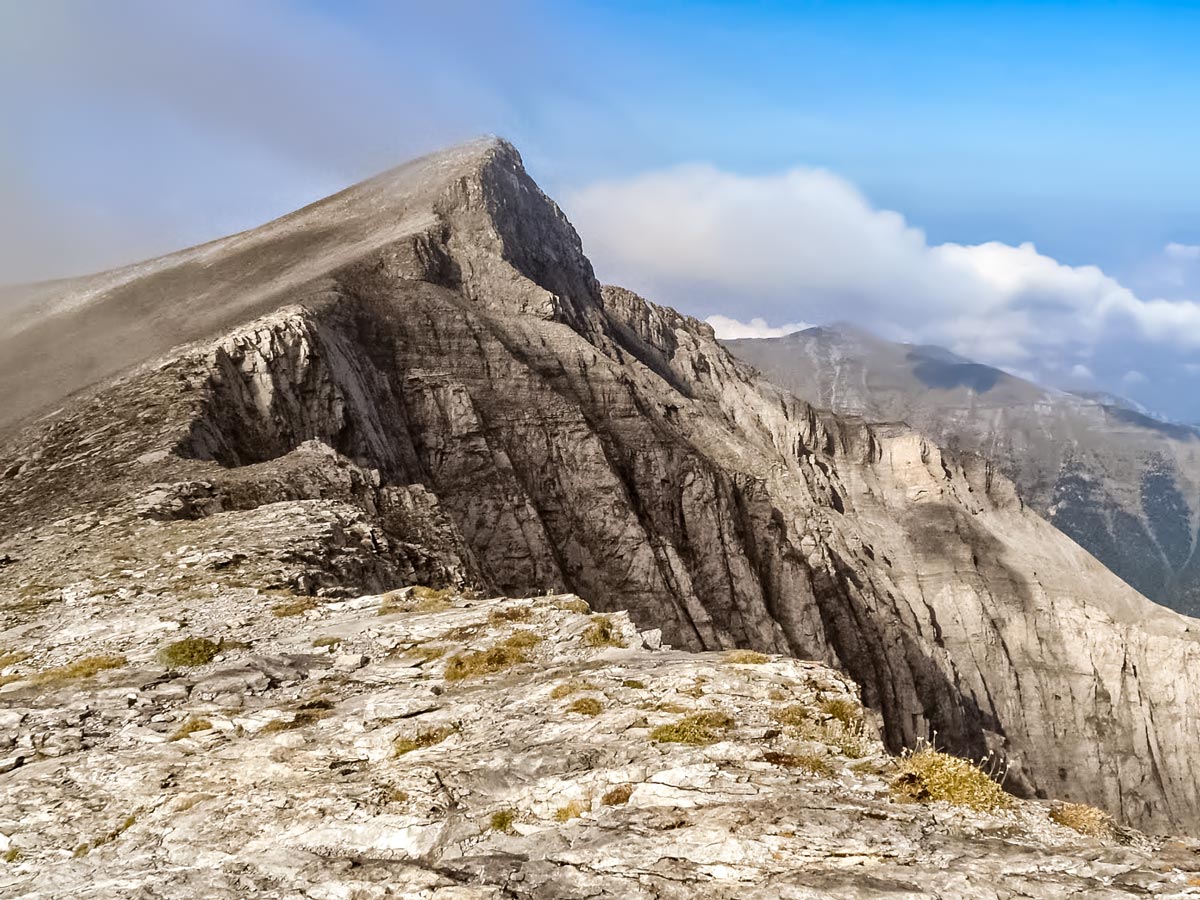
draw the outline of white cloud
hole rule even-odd
[[[1122,377],[1122,382],[1131,387],[1147,383],[1149,380],[1145,374],[1136,370],[1129,370]]]
[[[748,323],[721,315],[712,315],[704,319],[714,330],[718,338],[725,339],[781,337],[813,326],[802,322],[789,323],[779,326],[771,326],[761,317],[752,318]]]
[[[1171,259],[1186,261],[1200,261],[1200,245],[1193,245],[1171,242],[1165,246],[1164,253]]]
[[[699,314],[738,311],[741,317],[789,321],[800,316],[814,322],[852,321],[892,338],[942,344],[966,356],[1009,369],[1064,373],[1077,364],[1096,374],[1095,358],[1138,342],[1165,347],[1182,356],[1200,348],[1200,304],[1182,299],[1145,299],[1095,265],[1070,266],[1040,252],[1032,243],[932,244],[898,212],[876,209],[853,184],[825,170],[798,167],[779,174],[749,176],[729,173],[708,165],[688,165],[568,191],[562,204],[578,228],[601,277],[645,292],[651,297]],[[1101,381],[1150,364],[1111,361]],[[1186,257],[1199,248],[1174,243],[1166,253]]]
[[[1082,380],[1091,381],[1095,379],[1095,375],[1088,366],[1081,364],[1075,364],[1070,371],[1070,375],[1074,378]]]

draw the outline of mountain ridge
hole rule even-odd
[[[265,314],[256,306],[277,262],[312,241],[332,240],[319,222],[261,265],[234,251],[173,294],[157,291],[170,311],[235,284],[251,298],[232,301],[244,321],[159,354],[150,342],[117,378],[48,398],[52,410],[0,443],[0,595],[6,597],[5,640],[38,634],[40,610],[87,603],[87,597],[179,590],[163,548],[198,547],[221,557],[179,596],[196,605],[228,588],[297,592],[315,602],[414,584],[467,585],[517,596],[568,589],[690,648],[748,647],[828,662],[854,676],[893,751],[933,737],[963,756],[999,755],[1011,766],[1009,785],[1018,794],[1087,800],[1148,828],[1190,827],[1200,816],[1191,758],[1200,736],[1186,703],[1200,692],[1197,623],[1150,604],[1022,504],[1011,484],[983,459],[949,453],[905,427],[878,428],[825,413],[762,380],[718,345],[708,327],[620,288],[600,287],[570,223],[527,175],[510,145],[494,143],[483,153],[485,164],[414,189],[394,241],[339,249],[319,277],[296,277]]]
[[[836,412],[859,414],[871,421],[905,421],[945,446],[986,455],[1017,483],[1023,497],[1037,510],[1144,595],[1186,614],[1200,613],[1200,560],[1194,552],[1200,540],[1200,433],[1190,426],[1161,421],[1130,405],[1055,391],[995,370],[981,382],[977,365],[925,363],[929,356],[920,349],[867,335],[827,330],[798,332],[785,338],[728,341],[724,344],[775,382]]]

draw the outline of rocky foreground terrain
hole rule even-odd
[[[853,890],[960,892],[1005,877],[1074,878],[1079,885],[1184,890],[1191,851],[1103,829],[1108,850],[1046,827],[1047,803],[1068,802],[1105,809],[1121,827],[1176,834],[1200,829],[1200,645],[1196,622],[1150,603],[1024,504],[1009,481],[984,459],[946,452],[915,430],[825,413],[769,383],[730,355],[704,324],[596,280],[574,230],[504,142],[489,139],[415,161],[258,229],[113,273],[34,289],[0,330],[0,676],[10,749],[0,787],[20,888],[72,895],[112,874],[115,896],[163,869],[194,895],[228,846],[227,891],[246,888],[237,878],[326,879],[309,897],[353,897],[356,877],[460,879],[449,859],[480,857],[477,885],[524,877],[546,897],[612,874],[619,896],[654,866],[736,880],[738,852],[767,865],[729,897],[776,878],[801,892],[810,866],[829,871],[864,858],[864,834],[938,859],[915,881],[881,868]],[[821,706],[852,682],[864,710],[846,722],[877,762],[928,743],[1004,771],[1006,789],[1033,802],[975,819],[891,803],[892,776],[855,770]],[[543,642],[508,646],[504,609],[464,599],[575,594],[611,620],[627,647],[586,653],[572,636],[598,623],[540,601],[525,627]],[[556,858],[528,829],[550,816],[554,836],[595,824],[594,858]],[[415,585],[464,597],[450,608],[376,615],[381,598]],[[576,713],[546,702],[532,680],[560,670],[563,677],[595,680]],[[713,766],[666,777],[675,798],[712,791],[720,812],[679,821],[654,779],[691,764]],[[343,793],[407,825],[359,838]],[[428,760],[450,794],[401,778],[395,739],[416,741],[403,766]],[[489,649],[506,674],[446,679],[457,657]],[[698,657],[652,653],[620,666],[637,642],[629,622]],[[601,755],[613,746],[623,774],[584,776],[573,742]],[[726,795],[725,765],[783,811],[759,816],[748,788]],[[191,791],[210,800],[165,799],[208,759],[218,763]],[[773,689],[817,710],[780,723]],[[695,745],[647,739],[660,724],[702,737]],[[828,756],[829,739],[843,756],[807,765],[811,782],[779,762]],[[776,661],[743,667],[723,655],[737,648],[769,654]],[[701,675],[731,697],[705,708]],[[691,680],[695,704],[678,699],[672,670]],[[179,660],[158,655],[169,643],[191,637]],[[980,853],[994,860],[977,870],[950,864]],[[424,657],[409,647],[431,640],[446,658]],[[603,795],[629,785],[629,802],[604,805]],[[795,689],[754,680],[792,672]],[[389,867],[374,869],[375,847],[387,849]],[[389,788],[416,804],[388,806]],[[472,850],[479,834],[497,850]]]
[[[183,608],[166,593],[137,607],[85,593],[26,633],[26,650],[9,650],[0,732],[0,897],[39,898],[473,898],[1091,898],[1200,896],[1200,844],[1148,838],[1099,818],[1072,819],[1059,804],[1018,801],[917,802],[903,790],[903,762],[886,754],[850,680],[820,664],[747,652],[685,653],[664,648],[658,631],[638,632],[625,614],[596,615],[571,594],[509,601],[418,589],[337,600],[273,596],[237,587],[202,605]],[[211,553],[178,569],[214,565]]]
[[[1154,420],[1124,400],[1103,395],[1082,396],[1046,388],[939,348],[887,342],[850,325],[807,329],[781,338],[748,339],[725,342],[736,355],[755,366],[775,383],[836,412],[863,417],[872,422],[906,422],[945,446],[984,455],[1017,484],[1023,499],[1142,594],[1186,615],[1200,615],[1200,428]]]

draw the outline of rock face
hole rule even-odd
[[[485,600],[426,590],[311,602],[303,611],[271,616],[255,588],[232,588],[186,618],[170,593],[139,603],[140,625],[130,629],[122,603],[91,596],[89,620],[103,636],[47,636],[3,688],[0,741],[0,897],[41,898],[349,897],[499,900],[503,898],[908,898],[1197,896],[1197,844],[1160,841],[1107,825],[1089,837],[1056,823],[1050,803],[1021,802],[993,810],[894,801],[889,789],[898,763],[885,753],[847,678],[819,664],[780,657],[651,650],[624,614],[596,616],[575,596]],[[163,665],[161,652],[184,638],[221,641],[216,657],[193,665]],[[67,675],[63,668],[118,649],[124,656],[92,675]],[[472,671],[464,661],[501,648],[510,654],[490,669]],[[74,618],[62,610],[44,612],[44,623],[68,624]],[[680,730],[686,721],[706,723],[707,732]]]
[[[1143,828],[1193,828],[1200,824],[1196,779],[1200,721],[1189,712],[1200,692],[1200,651],[1193,622],[1146,601],[1021,503],[1009,482],[984,461],[950,455],[906,427],[877,428],[821,412],[771,385],[724,351],[704,324],[596,282],[573,228],[527,176],[511,146],[492,140],[421,160],[249,233],[61,289],[55,304],[18,315],[0,343],[0,392],[24,398],[6,413],[9,436],[0,451],[0,590],[5,598],[5,645],[34,640],[48,607],[81,604],[79,628],[87,630],[86,597],[118,597],[132,610],[164,592],[199,607],[234,586],[341,598],[413,583],[465,585],[514,595],[569,590],[693,650],[745,646],[835,665],[857,681],[893,752],[936,733],[938,744],[977,758],[992,750],[1011,765],[1008,785],[1019,794],[1092,802]],[[29,399],[23,388],[53,372],[56,394],[42,383]],[[44,343],[56,332],[78,340],[57,349]]]
[[[1101,395],[1082,396],[1047,389],[937,347],[891,343],[849,326],[813,328],[780,338],[727,341],[726,346],[777,384],[837,413],[861,416],[872,422],[906,422],[945,446],[983,454],[1016,483],[1023,499],[1146,597],[1188,615],[1200,615],[1200,554],[1196,553],[1200,523],[1200,429],[1158,421],[1119,399]]]

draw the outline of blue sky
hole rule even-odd
[[[1200,420],[1197,311],[1180,305],[1200,298],[1200,243],[1198,139],[1200,4],[445,2],[436,4],[273,0],[104,4],[47,1],[0,7],[0,282],[50,277],[118,264],[257,224],[420,152],[485,132],[504,134],[519,146],[532,173],[576,221],[602,278],[613,278],[695,314],[762,318],[770,326],[848,317],[891,336],[940,342],[1047,382],[1122,392],[1175,417]],[[656,232],[628,228],[644,196],[671,205],[657,231],[688,209],[719,221],[696,242],[738,246],[745,260],[698,276],[689,253],[670,247],[648,262]],[[796,244],[846,253],[844,266],[819,273],[776,263],[793,252],[785,240],[738,241],[765,221],[793,233]],[[836,249],[822,245],[825,215],[841,216]],[[977,248],[1034,244],[1036,254]],[[1069,267],[1098,266],[1109,284]],[[903,228],[888,232],[890,210],[903,217]],[[880,275],[868,284],[856,277],[864,268]]]

